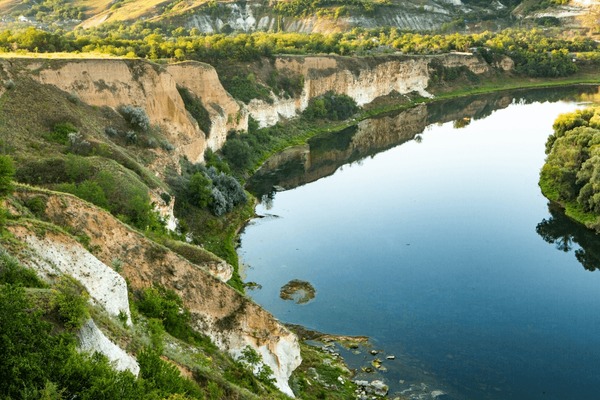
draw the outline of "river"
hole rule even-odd
[[[290,149],[269,161],[249,184],[249,189],[262,199],[256,210],[258,216],[243,230],[239,250],[246,281],[258,282],[263,288],[248,291],[251,297],[281,320],[328,333],[369,336],[385,369],[372,374],[361,372],[375,357],[362,348],[359,354],[344,350],[348,364],[364,379],[383,379],[390,387],[390,397],[401,394],[412,399],[427,399],[444,392],[438,399],[597,399],[600,385],[600,271],[600,238],[568,220],[543,197],[538,186],[539,171],[545,160],[544,145],[557,115],[577,109],[598,98],[598,87],[496,94],[430,104],[360,122],[358,126],[311,140],[308,145]],[[280,288],[294,278],[309,282],[317,291],[313,300],[301,304],[280,298]]]

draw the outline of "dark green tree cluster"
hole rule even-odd
[[[546,146],[547,159],[541,171],[540,180],[540,185],[544,194],[550,199],[564,205],[573,217],[591,227],[599,228],[597,216],[600,216],[600,110],[596,108],[589,108],[571,113],[560,115],[553,124],[554,134],[549,137]]]
[[[68,20],[80,20],[84,18],[84,8],[80,6],[74,6],[72,1],[62,0],[44,0],[42,1],[26,0],[22,2],[24,5],[28,5],[28,10],[22,12],[18,11],[12,15],[16,16],[23,15],[32,18],[40,22],[49,23]]]
[[[216,349],[209,339],[195,331],[191,326],[191,314],[188,309],[184,306],[182,299],[174,291],[158,286],[145,289],[139,292],[137,296],[136,305],[139,311],[146,316],[153,319],[158,320],[166,332],[177,338],[189,343],[201,344]],[[158,344],[155,348],[160,348]]]
[[[199,164],[189,165],[184,170],[181,176],[171,176],[169,180],[170,185],[177,194],[178,201],[183,202],[189,205],[202,209],[208,209],[216,216],[221,216],[232,211],[236,206],[247,203],[247,196],[241,184],[232,176],[222,170],[220,170],[211,165],[207,166]],[[216,165],[222,165],[224,169],[228,169],[225,164],[220,161]],[[213,160],[218,158],[211,153]]]
[[[348,119],[358,111],[358,107],[353,99],[347,95],[334,93],[330,91],[321,96],[311,99],[307,107],[303,112],[303,116],[309,120],[320,119],[326,119],[336,121]]]

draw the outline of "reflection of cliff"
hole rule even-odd
[[[574,251],[575,256],[585,269],[592,271],[600,268],[600,242],[597,234],[587,228],[583,225],[573,221],[565,215],[563,210],[557,204],[551,203],[548,205],[551,218],[542,220],[536,227],[536,232],[547,242],[555,245],[557,249],[566,252],[571,251],[577,245],[581,246]]]
[[[332,174],[341,166],[361,159],[410,140],[425,129],[427,120],[427,109],[425,105],[421,105],[399,113],[362,121],[356,125],[337,132],[312,138],[307,145],[291,148],[268,161],[256,174],[249,183],[249,189],[259,196],[270,192],[274,185],[280,186],[286,189],[294,188]]]
[[[528,103],[544,101],[557,101],[563,99],[577,100],[599,91],[596,85],[588,88],[572,87],[543,90],[507,92],[461,98],[420,105],[411,109],[361,121],[356,125],[340,131],[312,138],[307,145],[291,148],[268,160],[250,181],[248,185],[249,190],[260,196],[270,192],[274,186],[291,189],[332,174],[341,166],[391,148],[412,139],[429,125],[467,119],[480,119],[489,116],[493,111],[506,108],[513,103]]]

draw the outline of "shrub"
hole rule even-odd
[[[235,136],[235,137],[228,139],[225,143],[221,151],[226,160],[233,166],[239,170],[245,170],[251,166],[251,154],[252,152],[250,146],[239,137]]]
[[[67,181],[70,179],[66,171],[66,164],[65,159],[56,157],[58,158],[51,158],[34,160],[27,162],[19,163],[15,177],[17,181],[25,183],[37,185],[51,183],[58,183]],[[67,161],[69,157],[67,154]]]
[[[336,94],[330,91],[323,95],[312,99],[306,109],[304,110],[303,115],[308,119],[314,119],[323,118],[331,120],[344,120],[350,117],[358,111],[358,107],[353,99],[346,95],[340,94]]]
[[[199,127],[208,135],[210,133],[211,125],[212,125],[209,113],[198,98],[187,89],[179,86],[177,88],[184,103],[186,109],[198,123]]]
[[[28,268],[23,267],[18,261],[7,253],[4,249],[0,248],[0,283],[5,284],[17,285],[18,284],[27,287],[34,287],[41,288],[46,286],[44,282],[40,280],[40,279],[34,271]]]
[[[189,311],[184,308],[182,299],[173,291],[160,287],[147,288],[141,291],[137,305],[140,312],[150,318],[155,318],[161,321],[166,331],[174,336],[185,340],[189,333],[189,328],[188,324],[191,318]]]
[[[109,209],[109,204],[104,191],[100,185],[96,182],[91,180],[86,180],[79,184],[71,183],[63,184],[58,186],[57,189],[64,192],[70,193],[82,199],[90,202],[97,206],[101,207],[105,209]]]
[[[89,316],[89,312],[87,307],[87,303],[89,296],[87,292],[80,283],[70,276],[62,275],[59,279],[53,290],[53,294],[51,303],[57,310],[62,321],[67,329],[75,330],[80,328]]]
[[[72,124],[68,122],[64,122],[62,123],[58,123],[53,126],[53,131],[43,136],[47,139],[52,142],[65,145],[69,144],[69,134],[73,133],[79,130]]]
[[[109,126],[107,127],[105,127],[105,134],[110,137],[117,137],[119,133],[118,130],[113,127]]]
[[[0,198],[12,192],[13,190],[13,180],[15,173],[15,169],[13,161],[11,157],[7,156],[0,156]]]
[[[196,172],[191,176],[188,187],[189,197],[190,201],[197,207],[204,208],[211,204],[212,199],[211,196],[211,191],[212,183],[210,179],[202,172]]]
[[[71,152],[76,154],[83,155],[88,155],[91,153],[92,149],[90,142],[86,140],[82,134],[78,132],[72,132],[68,134],[69,148]]]
[[[190,397],[200,399],[204,397],[199,387],[192,381],[182,377],[177,367],[161,359],[160,354],[153,350],[146,349],[139,354],[137,358],[140,366],[140,375],[148,386],[158,391],[159,398],[165,398],[171,394],[185,394]]]
[[[47,204],[47,200],[45,196],[34,196],[24,200],[24,204],[35,216],[39,218],[44,216]]]
[[[144,132],[148,130],[150,126],[150,120],[144,109],[140,107],[136,107],[129,105],[121,106],[118,110],[130,126],[135,129],[138,129]]]

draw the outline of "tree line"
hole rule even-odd
[[[598,43],[587,37],[561,38],[540,29],[523,30],[509,29],[498,33],[486,32],[471,34],[421,34],[401,31],[394,28],[365,29],[357,28],[345,33],[323,34],[319,33],[307,34],[284,32],[258,32],[227,35],[223,34],[202,35],[195,29],[187,30],[181,27],[172,29],[160,27],[146,23],[138,23],[130,26],[116,24],[92,30],[78,30],[70,32],[49,32],[30,27],[24,30],[7,30],[0,32],[0,52],[68,52],[83,53],[96,52],[125,57],[137,57],[155,60],[165,59],[174,61],[196,60],[214,64],[257,60],[279,54],[318,54],[363,55],[390,52],[399,52],[405,54],[436,54],[454,51],[469,51],[478,49],[487,61],[491,62],[501,56],[510,56],[515,62],[517,71],[526,75],[543,77],[566,76],[578,70],[572,61],[572,53],[598,53]]]

